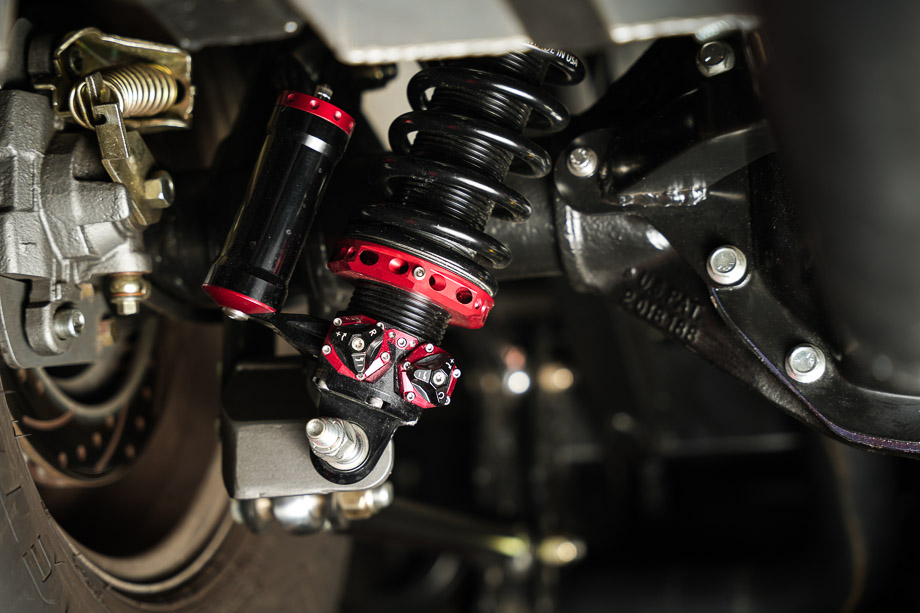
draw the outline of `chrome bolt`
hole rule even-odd
[[[416,396],[417,395],[413,392],[408,392],[405,396],[407,400],[411,402],[415,400]]]
[[[333,91],[329,86],[324,84],[319,84],[321,85],[317,85],[314,91],[314,97],[327,101],[329,101],[332,99]]]
[[[330,354],[332,350],[331,346],[327,345],[323,345],[322,348],[322,352],[325,356]]]
[[[367,376],[363,373],[360,373],[356,374],[356,379],[360,381],[365,379],[366,377]]]
[[[434,348],[433,344],[429,343],[425,345],[425,348],[426,352],[430,353],[432,352]]]
[[[816,381],[822,377],[826,369],[826,359],[823,353],[818,347],[808,344],[802,344],[795,347],[788,353],[785,363],[786,372],[793,379],[802,383],[810,383]]]
[[[385,328],[385,324],[382,322],[377,322],[376,325],[378,328],[383,329]]]
[[[408,344],[406,339],[404,338],[401,338],[397,339],[396,343],[399,348],[405,348]]]
[[[584,147],[577,147],[570,152],[567,161],[567,167],[572,174],[579,177],[589,177],[594,174],[597,168],[598,158],[596,153],[592,149]]]
[[[729,244],[718,248],[710,254],[707,263],[707,272],[712,280],[722,285],[734,285],[743,279],[746,273],[747,264],[745,255],[737,248]]]
[[[697,65],[702,74],[708,77],[715,76],[731,70],[734,66],[734,54],[730,46],[720,41],[714,41],[704,44],[700,49],[697,56]]]
[[[373,489],[356,491],[344,491],[332,493],[333,504],[343,518],[347,520],[354,520],[367,519],[391,504],[394,496],[392,484],[387,482]]]
[[[250,318],[248,315],[236,309],[233,309],[229,307],[223,307],[222,310],[225,315],[229,318],[236,321],[246,321]]]
[[[390,358],[390,354],[387,352],[383,352],[380,357],[383,362],[389,362]]]
[[[324,495],[308,494],[306,495],[284,496],[271,499],[272,507],[272,514],[277,523],[288,532],[296,534],[310,534],[321,531],[327,525],[327,499]]]
[[[395,332],[391,330],[388,334],[388,338],[392,339],[395,338],[396,334]]]
[[[126,272],[109,275],[108,285],[110,300],[114,307],[117,315],[122,316],[133,315],[139,313],[139,304],[149,296],[149,287],[141,272]]]
[[[335,318],[332,323],[333,323],[334,326],[341,326],[342,324],[342,319],[340,318]]]
[[[57,337],[62,340],[79,337],[82,333],[86,323],[84,315],[78,308],[70,306],[66,306],[57,310],[53,317],[53,328]]]
[[[420,280],[425,278],[426,274],[426,270],[420,266],[418,266],[413,269],[413,275],[416,279]]]
[[[461,375],[461,371],[458,369],[454,369],[452,373],[452,377],[455,378],[459,378]]]
[[[351,341],[350,346],[355,351],[363,351],[366,345],[364,340],[359,336],[354,336]]]
[[[432,377],[432,381],[435,386],[439,386],[444,384],[448,378],[446,374],[442,371],[436,371]]]
[[[406,362],[403,363],[403,368],[405,369],[409,369],[411,366],[411,362],[406,361]]]
[[[306,432],[310,446],[315,455],[323,460],[334,468],[341,470],[351,470],[361,465],[368,456],[368,442],[365,432],[358,425],[346,420],[335,418],[320,417],[311,420],[307,423]]]

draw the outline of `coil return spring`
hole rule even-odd
[[[102,71],[104,83],[114,97],[124,118],[151,117],[162,113],[174,105],[182,97],[181,87],[177,79],[164,68],[154,64],[138,63]],[[75,121],[85,129],[94,129],[92,111],[92,106],[86,81],[84,80],[76,84],[70,92],[69,101],[69,109]]]
[[[509,248],[483,231],[493,212],[517,221],[530,217],[531,206],[523,196],[502,183],[509,172],[537,178],[547,175],[553,162],[547,152],[523,134],[525,127],[549,133],[563,129],[570,118],[565,106],[540,88],[544,80],[574,84],[585,76],[582,62],[568,53],[531,46],[528,51],[494,58],[466,59],[427,67],[413,77],[406,91],[413,110],[397,118],[389,129],[389,142],[395,155],[385,160],[373,180],[388,202],[363,208],[339,244],[329,268],[358,282],[347,312],[386,321],[417,336],[439,344],[448,324],[474,328],[482,326],[498,286],[489,268],[503,268],[511,262]],[[425,264],[405,266],[408,260]]]

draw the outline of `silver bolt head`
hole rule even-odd
[[[570,152],[567,161],[567,166],[570,172],[575,176],[584,178],[592,176],[597,169],[598,161],[597,155],[592,149],[585,147],[577,147]]]
[[[321,84],[317,85],[314,91],[314,97],[327,101],[331,100],[333,95],[333,91],[329,85]]]
[[[342,319],[340,318],[335,318],[332,323],[333,323],[334,326],[341,326],[342,324]]]
[[[383,362],[387,362],[389,361],[391,356],[388,352],[383,352],[380,357]]]
[[[722,285],[734,285],[741,281],[745,276],[747,268],[746,256],[737,248],[729,244],[715,249],[710,255],[707,261],[707,272],[712,280]]]
[[[697,56],[697,66],[703,75],[709,77],[715,76],[731,70],[734,66],[734,53],[729,45],[721,41],[711,41],[703,45],[700,49]]]
[[[231,319],[237,321],[246,321],[249,319],[248,315],[236,309],[233,309],[229,307],[223,307],[222,311]],[[123,313],[119,312],[118,314],[120,315]]]
[[[363,351],[366,345],[364,340],[359,336],[354,336],[351,341],[350,346],[355,351]]]
[[[322,348],[322,352],[325,356],[330,354],[332,350],[331,346],[327,345],[323,345]]]
[[[455,379],[460,377],[461,376],[461,372],[460,369],[454,369],[452,373],[452,377],[455,378]]]
[[[396,334],[395,332],[391,330],[391,331],[388,332],[388,338],[392,339],[395,338]]]
[[[425,348],[426,352],[430,353],[432,352],[434,348],[433,344],[429,343],[425,345]]]
[[[360,373],[356,374],[356,379],[360,381],[365,379],[366,377],[367,376],[363,373]]]
[[[786,372],[791,378],[801,383],[809,383],[817,381],[824,375],[826,368],[826,359],[821,349],[813,345],[807,344],[802,344],[793,348],[787,355],[785,363]]]
[[[77,307],[62,307],[55,312],[53,319],[53,328],[57,337],[62,340],[79,337],[82,333],[85,327],[86,322],[84,314]]]
[[[405,397],[410,402],[415,400],[416,396],[417,395],[413,392],[408,392]]]
[[[443,385],[447,381],[448,377],[443,371],[438,371],[433,374],[432,379],[433,384],[437,386]]]
[[[426,274],[426,270],[420,266],[418,266],[413,269],[413,275],[415,278],[420,280],[425,278]]]
[[[397,339],[396,343],[399,348],[404,348],[406,347],[408,343],[406,339],[404,338],[400,338],[398,339]]]

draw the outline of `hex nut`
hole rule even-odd
[[[162,171],[155,171],[149,179],[145,180],[143,184],[145,200],[156,208],[167,208],[174,202],[175,194],[175,189],[173,181],[169,173]]]

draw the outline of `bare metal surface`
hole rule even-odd
[[[393,0],[386,2],[371,0],[341,0],[334,2],[322,0],[292,0],[291,4],[330,46],[341,61],[351,64],[372,64],[481,55],[495,55],[522,50],[530,38],[514,13],[502,0],[468,0],[462,3],[451,0],[430,0],[426,2],[415,2],[411,0]]]
[[[97,147],[90,136],[54,133],[54,116],[45,96],[13,90],[0,92],[0,199],[4,204],[0,217],[0,318],[0,353],[10,366],[24,368],[90,361],[98,356],[98,325],[107,312],[104,298],[91,290],[93,277],[126,271],[150,270],[149,257],[144,253],[141,236],[131,223],[131,200],[124,186],[110,182],[100,164]],[[78,337],[61,338],[54,332],[54,315],[64,304],[78,308],[85,315],[85,331]]]
[[[673,36],[689,35],[714,31],[747,30],[755,28],[759,21],[754,15],[752,3],[744,0],[696,0],[692,1],[670,0],[652,2],[640,0],[592,0],[596,10],[603,20],[611,40],[617,44]]]

